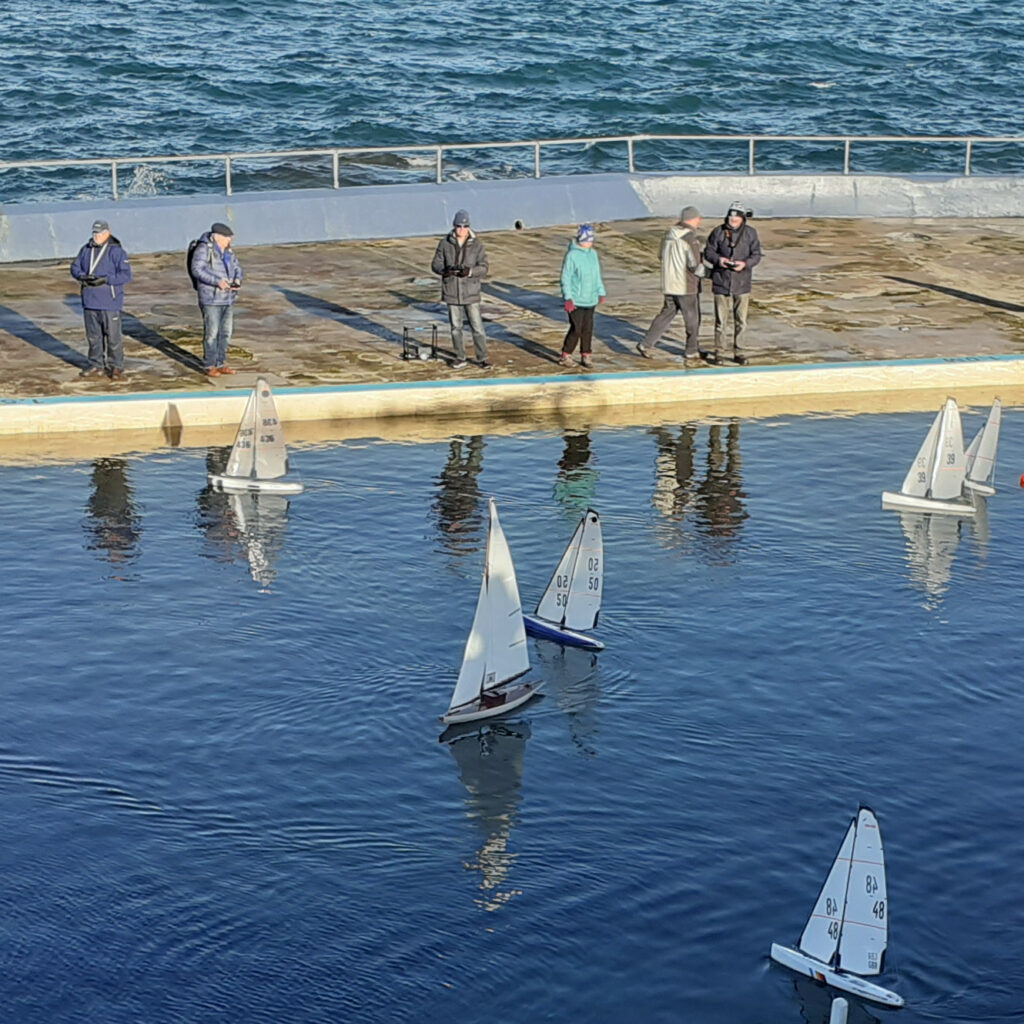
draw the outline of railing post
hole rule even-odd
[[[965,165],[964,174],[966,176],[970,176],[971,174],[972,140],[968,139],[966,143]]]
[[[844,157],[843,174],[847,176],[850,172],[850,148],[851,144],[849,138],[844,140]]]
[[[334,189],[338,189],[340,186],[339,169],[339,154],[336,149],[332,154],[333,187]]]
[[[755,141],[753,137],[749,138],[748,161],[748,174],[752,176],[755,174]]]
[[[436,184],[442,184],[443,178],[443,162],[442,149],[439,145],[436,150]]]
[[[116,201],[119,199],[118,185],[117,162],[113,160],[111,162],[111,179],[113,200]]]
[[[634,141],[631,137],[627,139],[628,165],[629,173],[635,173],[634,148]]]
[[[231,159],[231,156],[225,156],[225,189],[228,196],[232,195]]]
[[[534,142],[534,177],[538,179],[541,177],[540,148],[540,142]]]

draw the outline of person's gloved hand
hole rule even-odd
[[[602,295],[598,297],[598,304],[604,303],[606,296]]]
[[[564,301],[563,307],[566,312],[570,313],[574,311],[576,307],[574,302],[570,298]]]
[[[467,277],[471,276],[472,270],[470,267],[461,267],[458,271],[458,277]]]
[[[98,275],[87,275],[82,279],[85,284],[92,287],[100,286],[106,283],[106,277]]]

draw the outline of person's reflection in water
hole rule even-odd
[[[601,693],[599,678],[599,657],[595,652],[538,639],[534,651],[535,664],[545,681],[545,691],[554,698],[560,710],[566,714],[570,736],[578,752],[584,756],[597,756],[596,739],[598,731],[597,708]]]
[[[474,436],[467,438],[456,437],[450,440],[447,460],[437,480],[436,494],[432,507],[443,549],[457,559],[473,553],[481,546],[483,517],[480,507],[480,491],[477,480],[482,468],[483,453],[486,445],[482,436]]]
[[[268,591],[277,574],[276,563],[283,547],[288,517],[289,499],[283,495],[253,492],[229,493],[216,490],[208,483],[197,495],[197,526],[205,535],[207,543],[204,555],[218,561],[233,562],[244,556],[253,579],[263,591]],[[224,475],[230,454],[230,448],[208,448],[206,459],[207,474]]]
[[[118,458],[102,458],[94,461],[91,478],[92,490],[87,506],[88,518],[85,528],[90,537],[88,550],[104,550],[106,559],[114,566],[126,566],[137,559],[141,517],[128,478],[126,460]],[[113,576],[119,580],[125,577]]]
[[[655,441],[657,451],[655,459],[655,482],[651,503],[665,519],[678,521],[682,519],[685,511],[693,502],[693,483],[696,428],[691,425],[680,426],[678,438],[666,427],[652,428],[649,432]]]
[[[516,856],[508,849],[521,795],[524,750],[531,730],[527,722],[502,722],[484,726],[467,725],[450,728],[442,735],[458,765],[460,779],[467,792],[466,802],[467,816],[475,825],[481,838],[475,861],[466,864],[467,868],[480,872],[479,895],[474,902],[487,911],[497,910],[520,892],[510,885],[509,878]]]
[[[567,431],[564,435],[564,448],[562,456],[558,463],[558,472],[553,490],[553,496],[556,502],[575,519],[593,505],[599,472],[592,464],[591,442],[588,431]]]
[[[749,516],[744,507],[741,474],[741,458],[739,450],[739,421],[733,419],[725,430],[723,445],[723,427],[719,424],[712,425],[709,430],[706,476],[698,488],[699,504],[702,514],[703,529],[713,537],[733,538],[737,535],[743,522]]]

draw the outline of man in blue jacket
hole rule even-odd
[[[97,377],[107,374],[113,379],[122,379],[124,375],[124,360],[121,324],[125,284],[131,281],[131,271],[127,256],[120,243],[110,232],[109,225],[104,219],[93,222],[91,239],[82,248],[70,267],[71,274],[81,285],[81,297],[88,348],[89,365],[79,373],[83,377]]]
[[[226,359],[233,328],[233,306],[243,279],[242,268],[230,248],[234,232],[228,225],[215,221],[208,232],[201,235],[194,249],[189,269],[198,294],[198,300],[204,323],[203,352],[203,365],[206,374],[211,377],[223,374],[234,374],[235,370],[227,366]]]

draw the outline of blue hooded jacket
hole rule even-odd
[[[216,305],[234,305],[238,293],[232,289],[221,290],[217,286],[219,281],[225,279],[230,282],[236,281],[241,282],[243,278],[242,268],[230,247],[222,252],[212,238],[210,232],[205,232],[200,238],[194,251],[190,268],[193,277],[197,283],[199,306]]]
[[[116,238],[112,234],[101,246],[91,239],[82,248],[70,267],[71,275],[79,281],[88,276],[101,276],[106,278],[106,283],[96,286],[82,284],[81,299],[83,308],[89,310],[122,311],[124,299],[124,285],[131,281],[132,274],[127,255]]]

